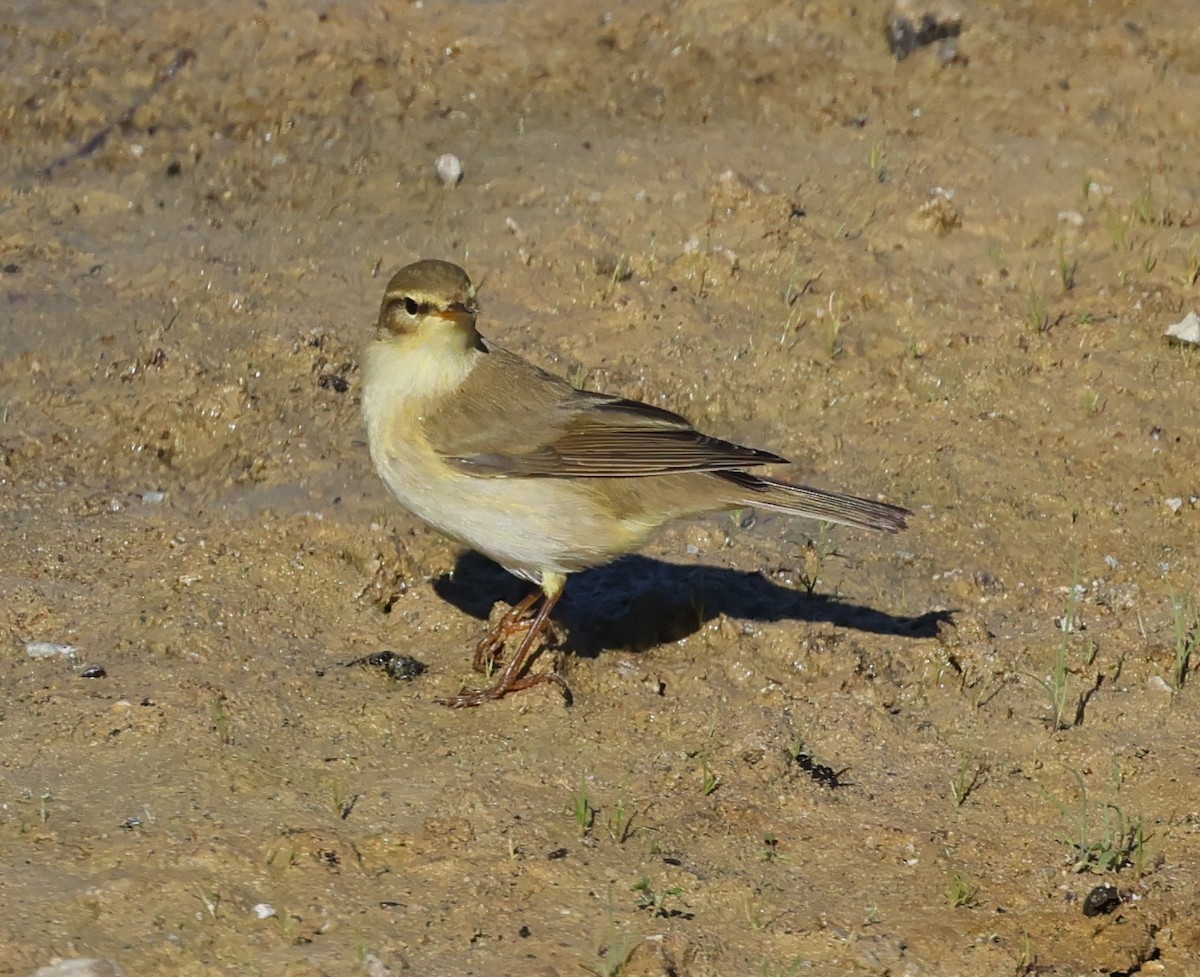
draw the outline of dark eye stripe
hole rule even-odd
[[[414,316],[428,312],[430,308],[430,303],[426,302],[421,302],[408,296],[390,297],[387,302],[387,309],[392,310],[402,307],[409,316]]]

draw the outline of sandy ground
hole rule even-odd
[[[143,974],[433,975],[1183,974],[1200,972],[1200,679],[1183,667],[1200,599],[1199,351],[1167,344],[1162,330],[1200,303],[1196,123],[1200,36],[1192,2],[966,4],[957,59],[928,48],[899,63],[886,50],[879,4],[686,2],[159,3],[16,0],[0,18],[0,541],[0,907],[0,974],[26,974],[57,957],[103,957]],[[417,524],[389,500],[362,447],[357,361],[391,270],[420,256],[455,259],[483,284],[483,332],[556,372],[685,413],[705,429],[792,457],[794,477],[911,506],[910,532],[894,539],[739,513],[672,527],[641,555],[573,580],[562,605],[560,662],[576,694],[570,709],[549,685],[475,711],[434,705],[469,677],[470,650],[494,602],[517,600],[522,585]],[[386,648],[429,666],[411,683],[344,663]],[[464,162],[460,186],[439,185],[432,160],[450,151]],[[1113,912],[1085,916],[1087,894],[1106,883],[1120,896]]]

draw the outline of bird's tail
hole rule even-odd
[[[739,471],[722,471],[713,474],[733,485],[739,490],[737,500],[741,504],[861,528],[895,532],[905,529],[910,511],[890,504],[783,482]]]

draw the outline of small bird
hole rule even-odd
[[[462,268],[442,260],[421,260],[397,270],[386,287],[374,337],[365,350],[362,406],[371,458],[384,483],[403,507],[435,529],[477,551],[539,588],[510,610],[476,646],[474,670],[488,674],[500,667],[490,687],[466,690],[438,702],[453,707],[474,706],[544,682],[556,682],[570,702],[570,690],[559,673],[524,673],[569,574],[606,563],[641,546],[654,531],[669,521],[698,514],[750,506],[858,527],[895,532],[905,528],[908,509],[780,481],[747,472],[745,468],[787,462],[776,454],[724,441],[696,431],[684,417],[646,403],[579,389],[484,338],[477,329],[478,306],[474,286]],[[504,643],[524,631],[514,655],[502,662]]]

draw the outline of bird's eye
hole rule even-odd
[[[410,297],[403,298],[404,307],[407,313],[411,316],[416,316],[420,309],[420,305],[417,301]]]

